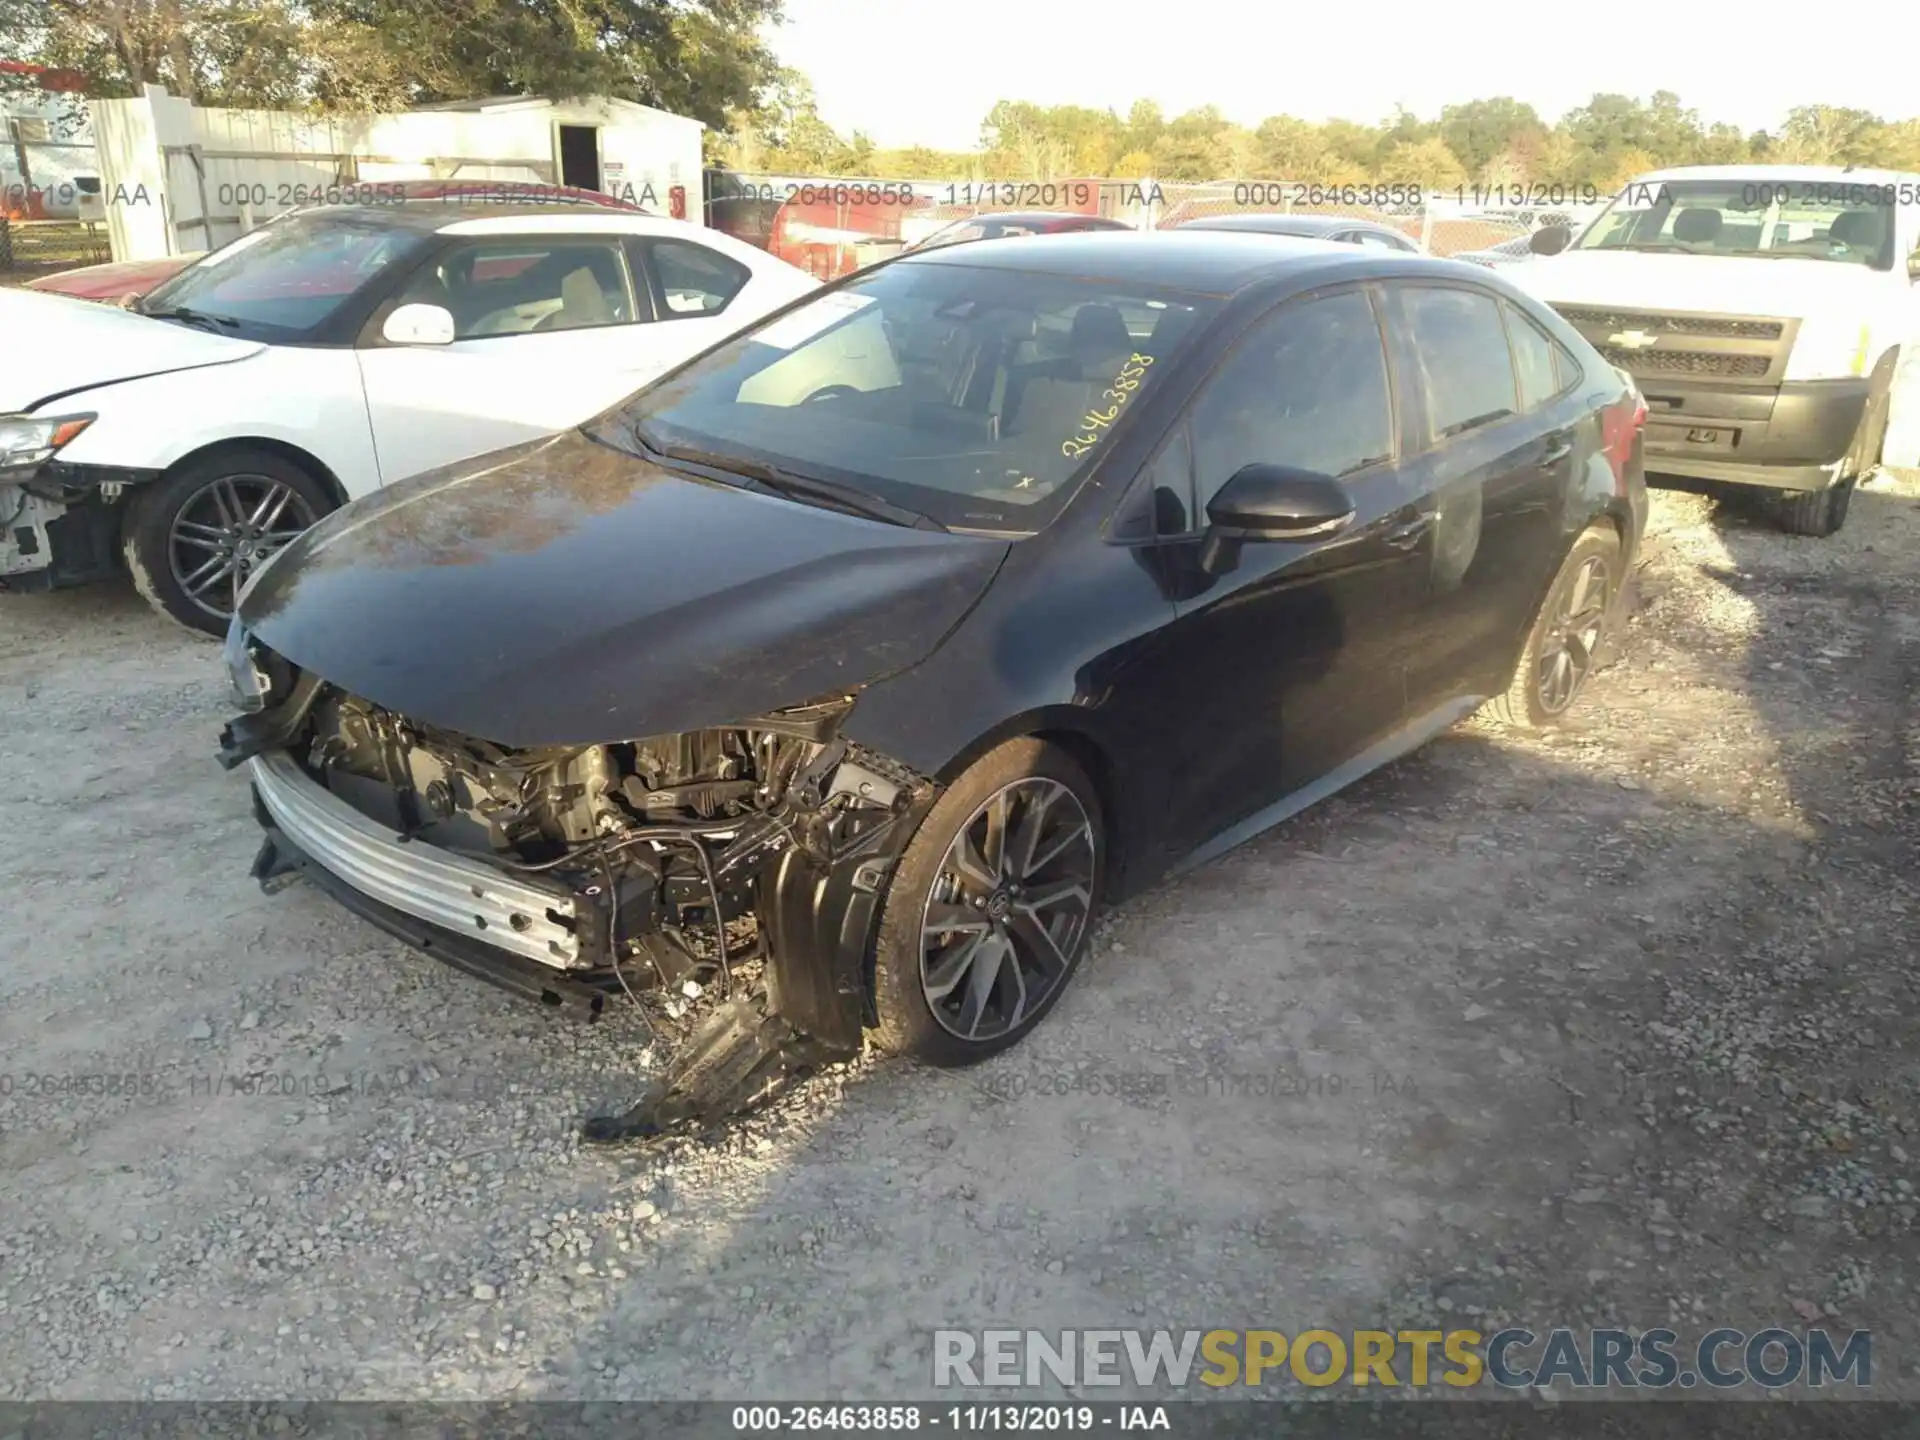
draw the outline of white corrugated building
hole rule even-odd
[[[152,85],[137,98],[90,103],[114,259],[143,259],[216,248],[286,209],[356,185],[419,179],[499,180],[573,185],[626,199],[656,213],[702,218],[702,122],[623,100],[600,97],[561,101],[534,96],[461,101],[390,114],[308,116],[291,112],[201,108]]]

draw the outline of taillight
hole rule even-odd
[[[1648,406],[1632,377],[1623,371],[1618,371],[1627,387],[1627,393],[1601,411],[1602,447],[1613,474],[1616,493],[1623,495],[1627,493],[1627,478],[1636,441],[1641,433],[1648,415]]]
[[[1626,402],[1632,411],[1632,423],[1636,428],[1644,424],[1649,413],[1647,404],[1634,376],[1625,369],[1615,366],[1614,370],[1627,390]]]

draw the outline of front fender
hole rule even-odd
[[[72,393],[54,403],[62,412],[94,412],[99,418],[59,456],[65,465],[161,473],[193,453],[223,441],[268,440],[291,446],[312,456],[339,480],[350,499],[379,487],[379,472],[359,373],[351,350],[314,347],[271,347],[261,354],[229,364],[170,372]]]

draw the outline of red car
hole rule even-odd
[[[340,189],[355,198],[370,194],[376,203],[416,204],[436,201],[449,204],[525,203],[544,200],[567,205],[596,205],[633,213],[642,208],[603,193],[576,188],[516,182],[441,179],[341,185]],[[126,307],[208,253],[203,251],[146,260],[106,263],[69,270],[28,282],[27,288]],[[304,206],[283,213],[290,214],[315,207]]]

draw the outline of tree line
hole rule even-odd
[[[79,72],[92,99],[131,95],[150,82],[204,105],[365,112],[496,95],[612,95],[691,116],[708,125],[708,159],[743,171],[895,179],[1283,179],[1311,183],[1548,184],[1609,189],[1664,164],[1775,161],[1920,169],[1920,121],[1889,122],[1862,110],[1818,105],[1791,109],[1776,129],[1751,132],[1702,118],[1667,90],[1645,99],[1603,92],[1551,122],[1512,97],[1469,100],[1424,119],[1403,109],[1379,123],[1272,116],[1249,128],[1207,106],[1170,117],[1148,99],[1125,111],[1004,99],[990,108],[973,149],[880,148],[859,131],[843,136],[823,120],[806,77],[780,66],[764,37],[782,18],[782,0],[0,0],[0,57]],[[0,71],[0,89],[31,83]]]
[[[608,96],[653,105],[725,129],[740,114],[758,114],[781,75],[763,30],[781,16],[781,0],[0,0],[0,56],[80,73],[87,98],[126,97],[153,83],[204,106],[366,112],[501,95]],[[26,89],[29,80],[0,73],[0,88]]]
[[[1382,183],[1592,186],[1608,193],[1640,173],[1681,164],[1788,163],[1876,166],[1920,171],[1920,121],[1889,122],[1859,109],[1807,105],[1789,110],[1777,129],[1747,133],[1730,124],[1705,122],[1671,91],[1647,99],[1602,92],[1550,123],[1526,103],[1500,96],[1445,106],[1436,118],[1423,119],[1403,109],[1375,125],[1340,118],[1318,123],[1280,114],[1243,127],[1208,106],[1168,118],[1152,100],[1136,101],[1127,111],[1004,100],[991,107],[975,150],[881,149],[860,132],[844,138],[825,122],[803,77],[783,71],[757,108],[735,112],[714,148],[719,160],[743,171],[861,176],[882,179],[969,178],[1035,180],[1087,177],[1170,180],[1281,179],[1332,185]]]

